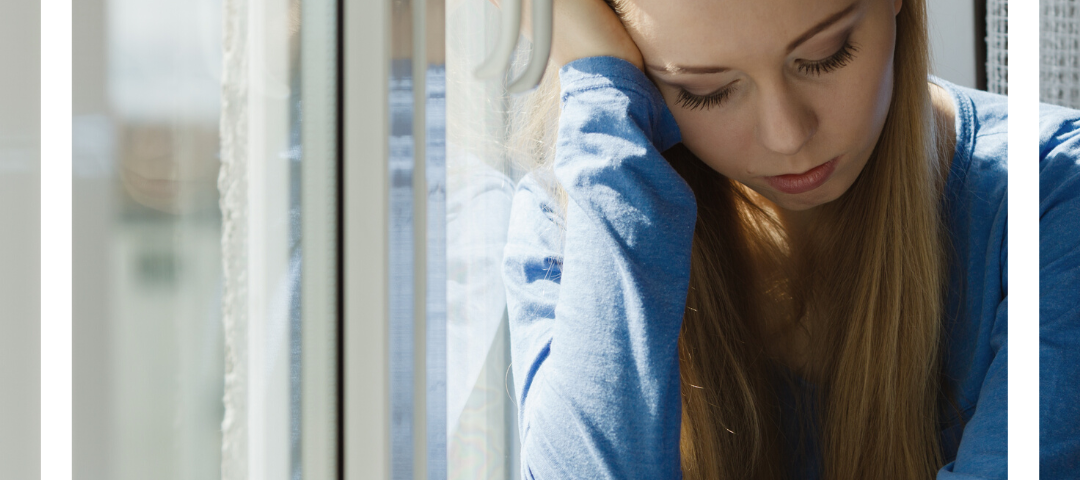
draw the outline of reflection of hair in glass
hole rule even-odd
[[[946,278],[946,235],[939,210],[948,155],[937,136],[927,83],[928,43],[924,0],[909,0],[897,15],[893,100],[881,136],[860,177],[841,198],[820,208],[821,212],[806,241],[788,238],[775,214],[756,200],[753,191],[716,173],[679,144],[664,155],[690,185],[698,203],[687,306],[679,342],[683,406],[681,443],[682,467],[686,479],[784,478],[790,462],[808,461],[809,445],[816,445],[825,477],[839,479],[888,478],[932,478],[943,462],[938,429],[943,307]],[[559,104],[557,71],[550,67],[540,87],[517,108],[510,156],[534,171],[565,211],[566,195],[551,175]],[[793,389],[798,380],[765,345],[781,334],[807,341],[814,363],[805,369],[816,393],[806,401],[809,424],[816,425],[814,437],[800,439],[800,458],[778,461],[783,448],[779,414],[784,384]]]

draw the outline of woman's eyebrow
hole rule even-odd
[[[844,9],[828,17],[811,28],[787,45],[787,53],[789,54],[800,45],[825,29],[852,13],[860,2],[856,1]]]
[[[646,64],[648,69],[672,75],[677,74],[708,74],[721,73],[729,70],[729,68],[721,67],[687,66],[672,65],[666,67]]]
[[[809,29],[790,43],[787,47],[787,53],[789,54],[800,45],[827,28],[854,12],[861,0],[857,0],[844,9],[831,15]],[[647,64],[646,67],[651,70],[672,75],[677,74],[712,74],[725,72],[730,69],[723,67],[701,66],[682,66],[678,65],[662,66]]]

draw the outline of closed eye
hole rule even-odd
[[[814,61],[801,60],[797,62],[797,68],[802,74],[817,76],[834,71],[845,66],[853,60],[858,49],[857,45],[846,39],[844,44],[832,55],[822,60]],[[721,105],[734,91],[738,81],[713,93],[705,95],[695,95],[681,88],[679,89],[678,96],[675,103],[689,110],[707,109]]]
[[[677,99],[675,103],[689,110],[702,109],[700,108],[708,109],[712,107],[721,105],[726,98],[730,96],[735,89],[735,82],[715,92],[705,95],[696,95],[688,92],[680,87]]]
[[[854,54],[858,51],[858,47],[846,39],[845,42],[837,52],[830,56],[822,60],[816,61],[806,61],[802,60],[798,61],[797,66],[798,70],[803,73],[809,75],[819,75],[831,72],[845,66],[854,58]]]

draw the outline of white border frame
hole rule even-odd
[[[72,478],[72,195],[72,7],[71,0],[42,0],[41,5],[41,115],[40,126],[41,178],[40,191],[41,249],[40,306],[41,350],[40,471],[42,480],[64,480]]]
[[[1039,327],[1039,165],[1033,158],[1038,158],[1039,98],[1039,2],[1014,2],[1009,11],[1009,115],[1008,152],[1010,163],[1008,178],[1008,240],[1009,303],[1008,307],[1009,331],[1008,465],[1010,478],[1039,480]]]

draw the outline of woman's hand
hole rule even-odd
[[[597,56],[610,56],[626,60],[643,70],[643,60],[639,50],[615,13],[603,0],[553,0],[554,7],[553,18],[553,33],[551,59],[559,68],[576,59]],[[527,4],[523,11],[530,11]]]
[[[576,59],[597,56],[610,56],[626,60],[643,70],[643,61],[639,50],[628,34],[619,18],[603,0],[553,0],[553,31],[551,60],[559,68]],[[531,38],[531,16],[532,6],[530,0],[524,0],[522,6],[522,31]],[[494,6],[499,7],[499,0],[489,0]]]

